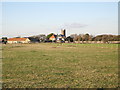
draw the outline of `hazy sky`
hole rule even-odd
[[[3,2],[2,5],[2,17],[3,21],[2,24],[3,24],[2,35],[5,36],[11,37],[18,36],[28,36],[42,34],[48,34],[52,32],[56,34],[60,34],[60,30],[62,29],[66,29],[67,31],[67,35],[74,34],[72,33],[80,34],[87,33],[95,35],[100,34],[118,34],[118,3],[116,2]]]

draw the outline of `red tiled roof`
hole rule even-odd
[[[9,38],[8,41],[24,41],[28,38]]]
[[[55,38],[55,36],[53,35],[49,38]]]

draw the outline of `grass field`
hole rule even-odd
[[[16,87],[17,88],[103,88],[113,88],[118,87],[118,44],[65,44],[45,43],[41,43],[39,44],[11,44],[3,45],[3,53],[2,51],[3,56],[2,67],[3,72],[2,70],[3,78],[2,76],[3,83],[3,87],[6,88],[7,87],[12,88]]]

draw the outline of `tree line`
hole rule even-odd
[[[74,34],[70,35],[71,38],[73,38],[73,41],[104,41],[102,42],[106,43],[110,41],[120,41],[120,35],[108,35],[106,34],[94,36],[87,33],[85,34],[78,34],[80,35]]]
[[[94,36],[87,33],[85,34],[72,34],[69,36],[65,38],[65,41],[71,42],[80,41],[84,42],[84,41],[88,42],[86,41],[103,41],[105,43],[109,43],[109,41],[120,41],[120,35],[110,35],[106,34]],[[51,33],[47,35],[43,34],[41,34],[29,37],[28,38],[32,40],[34,41],[32,42],[44,42],[49,41],[49,38],[55,33]],[[8,39],[7,37],[3,37],[2,40],[3,43],[6,44]],[[19,37],[14,37],[17,38],[21,38]]]

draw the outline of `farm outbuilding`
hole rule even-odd
[[[56,39],[56,35],[53,34],[49,39],[50,40],[55,41]]]
[[[30,43],[30,40],[27,38],[9,38],[7,42],[10,43]]]

